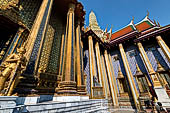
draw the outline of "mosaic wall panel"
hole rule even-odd
[[[21,10],[20,9],[19,14],[20,18],[25,25],[26,25],[30,30],[32,26],[37,14],[41,4],[42,0],[29,0],[29,3],[28,0],[20,0]]]
[[[42,51],[40,60],[39,67],[41,67],[46,73],[47,69],[48,63],[51,51],[52,47],[53,40],[55,31],[53,27],[50,25],[48,25],[47,32],[45,37],[45,41],[44,42]]]
[[[156,58],[160,63],[166,70],[170,68],[170,64],[167,59],[163,52],[159,46],[160,45],[152,45],[154,46],[152,46],[147,47],[146,45],[145,49],[148,57],[153,67],[154,71],[157,71],[157,63]]]
[[[13,1],[11,0],[0,0],[0,8],[1,8],[9,4],[9,2]]]

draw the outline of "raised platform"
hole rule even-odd
[[[4,102],[4,100],[6,100],[4,104],[7,104],[11,101],[16,104],[12,104],[10,106],[6,106],[2,108],[0,108],[0,113],[29,113],[27,112],[34,113],[58,113],[62,112],[67,113],[86,113],[103,112],[107,112],[109,108],[108,105],[108,100],[102,99],[95,99],[90,100],[90,99],[86,97],[70,96],[65,96],[63,97],[54,97],[54,100],[56,99],[60,100],[60,102],[56,101],[49,101],[39,103],[35,103],[36,101],[34,100],[38,100],[38,97],[25,97],[25,99],[27,102],[31,102],[33,103],[27,103],[22,101],[23,103],[23,105],[21,105],[21,101],[20,99],[22,98],[24,100],[24,97],[19,97],[18,96],[18,100],[16,100],[17,97],[2,97],[0,98],[4,98],[2,102]],[[27,100],[32,100],[30,101]],[[16,103],[19,102],[20,102],[20,103]],[[44,95],[43,97],[45,97]],[[67,100],[69,101],[66,101]],[[77,100],[79,101],[76,101]]]

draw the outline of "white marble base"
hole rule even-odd
[[[78,101],[82,101],[89,100],[89,96],[55,96],[54,98],[53,96],[53,101],[63,102],[67,102]]]
[[[158,98],[158,102],[161,102],[163,106],[169,106],[170,108],[170,99],[166,91],[163,87],[156,87],[155,90],[156,93]]]
[[[51,101],[52,101],[53,97],[53,95],[39,95],[41,96],[27,97],[18,97],[17,100],[17,105],[21,105],[34,104],[42,102]]]

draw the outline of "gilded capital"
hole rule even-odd
[[[92,40],[92,36],[89,36],[88,39],[91,40]]]
[[[156,36],[157,41],[161,41],[162,40],[161,36]]]
[[[120,49],[124,48],[123,47],[122,43],[120,43],[119,46]]]
[[[75,8],[75,4],[71,3],[70,2],[69,7],[68,13],[74,13]]]

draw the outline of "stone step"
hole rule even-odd
[[[61,103],[57,103],[51,102],[52,103],[47,103],[32,105],[27,105],[27,108],[29,112],[35,113],[48,111],[53,112],[65,112],[67,113],[79,111],[83,112],[87,110],[88,109],[94,109],[96,107],[101,107],[101,102],[104,103],[108,102],[106,101],[97,101],[89,100],[89,101],[73,102],[63,103],[59,102]]]
[[[108,112],[108,107],[97,107],[94,109],[88,110],[83,113],[102,113],[104,111],[106,113]]]

